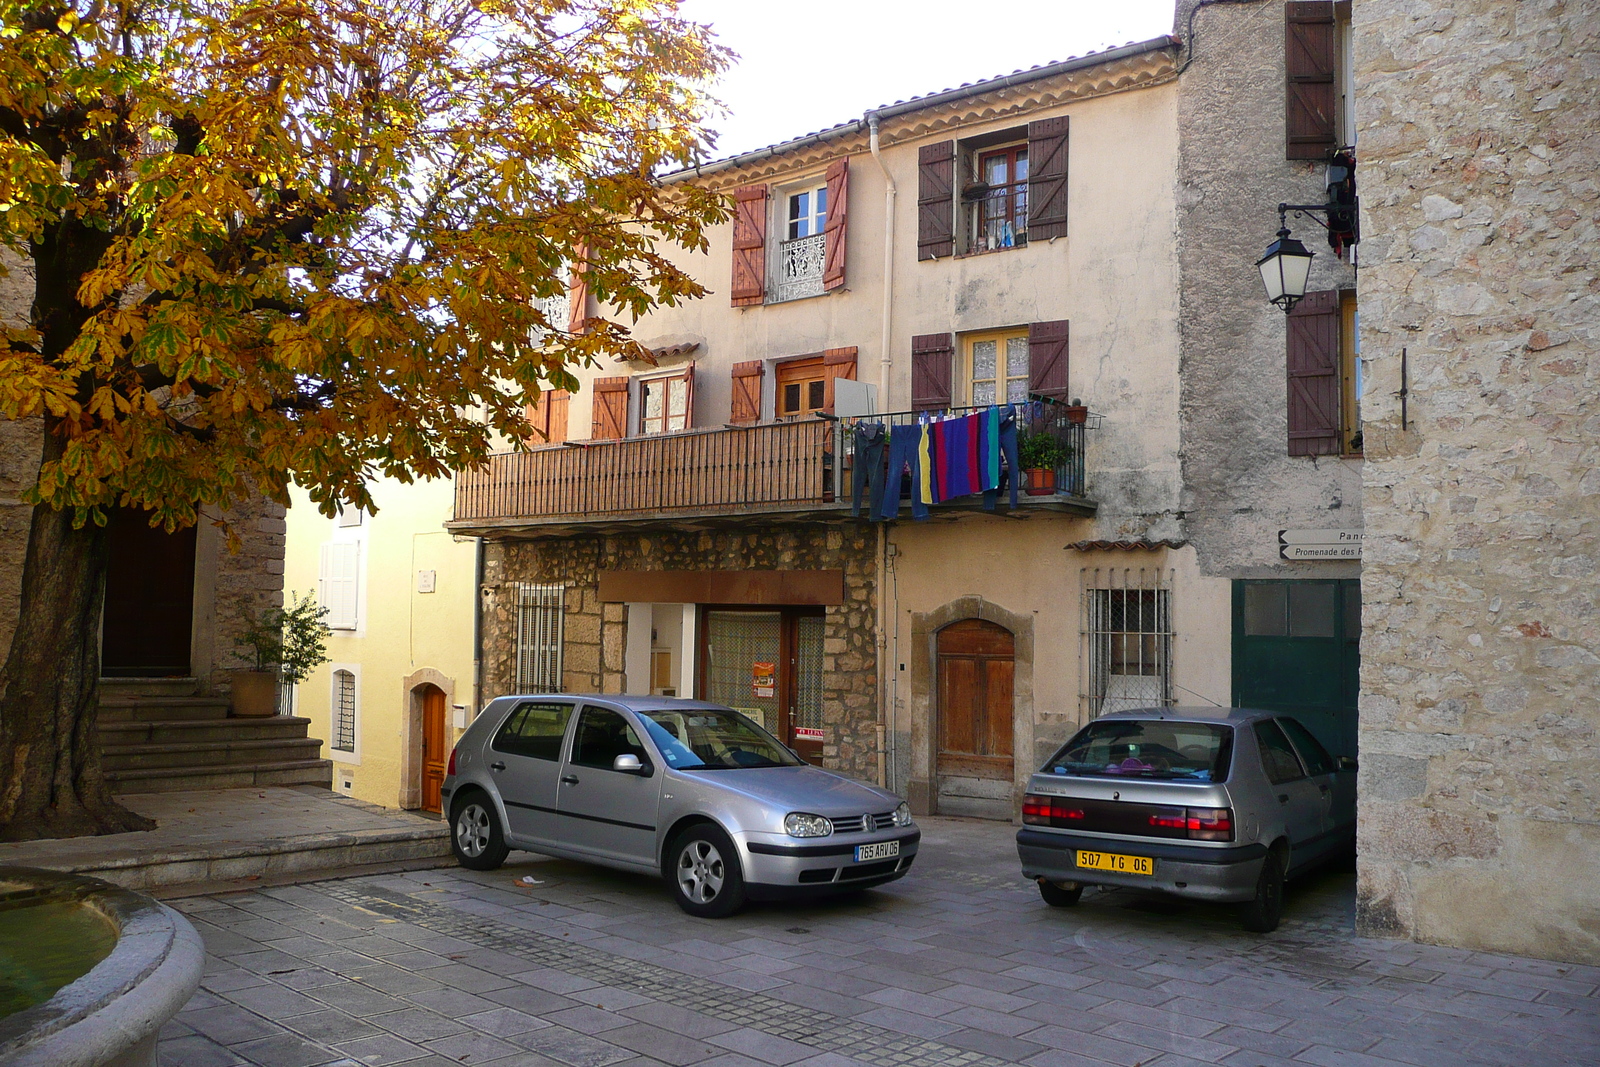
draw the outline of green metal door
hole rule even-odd
[[[1359,579],[1308,580],[1237,580],[1233,589],[1233,704],[1293,714],[1335,755],[1357,755],[1357,701],[1359,684],[1360,586]]]

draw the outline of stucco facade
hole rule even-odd
[[[1594,268],[1600,151],[1600,10],[1585,3],[1406,3],[1358,0],[1354,11],[1364,185],[1363,341],[1372,379],[1366,398],[1367,465],[1363,488],[1370,541],[1365,567],[1359,923],[1368,932],[1570,960],[1600,961],[1600,701],[1600,629],[1596,574],[1600,525],[1600,420],[1593,403],[1600,380],[1600,314]]]

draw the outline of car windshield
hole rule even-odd
[[[1220,781],[1226,779],[1231,756],[1233,732],[1230,727],[1216,724],[1118,718],[1092,722],[1071,739],[1046,765],[1043,772],[1061,775],[1197,781]]]
[[[764,730],[745,716],[731,710],[705,709],[639,711],[651,738],[671,768],[709,770],[793,766],[802,762]]]

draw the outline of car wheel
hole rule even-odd
[[[1254,899],[1241,905],[1240,914],[1242,924],[1246,930],[1261,933],[1271,932],[1277,928],[1281,919],[1285,876],[1282,857],[1278,851],[1271,851],[1265,859],[1259,875]]]
[[[1053,907],[1069,907],[1077,905],[1081,897],[1083,890],[1081,885],[1068,889],[1047,880],[1040,880],[1038,884],[1041,897],[1049,905]]]
[[[732,914],[744,905],[746,897],[738,855],[731,839],[715,824],[703,823],[691,827],[676,838],[669,850],[666,874],[680,908],[691,915],[707,918],[721,918]]]
[[[496,869],[504,863],[509,851],[491,801],[482,792],[474,792],[458,804],[452,817],[451,828],[452,850],[460,865],[468,869],[484,871]]]

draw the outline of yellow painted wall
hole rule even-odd
[[[296,491],[287,518],[285,589],[294,593],[318,588],[321,545],[333,539],[353,539],[361,541],[357,630],[337,630],[327,643],[330,661],[297,687],[295,711],[311,719],[311,735],[324,739],[323,755],[334,760],[334,789],[363,800],[393,807],[416,807],[420,776],[420,704],[410,691],[425,681],[445,689],[448,705],[465,705],[467,722],[475,710],[473,687],[473,618],[475,574],[475,542],[456,539],[442,527],[451,514],[452,484],[448,480],[407,484],[384,480],[371,487],[378,513],[364,517],[361,527],[345,527],[319,513],[302,491]],[[330,714],[334,668],[350,664],[358,685],[358,737],[354,756],[332,751]],[[453,744],[459,735],[455,708],[446,707],[446,744]],[[435,571],[435,592],[419,592],[418,571]]]

